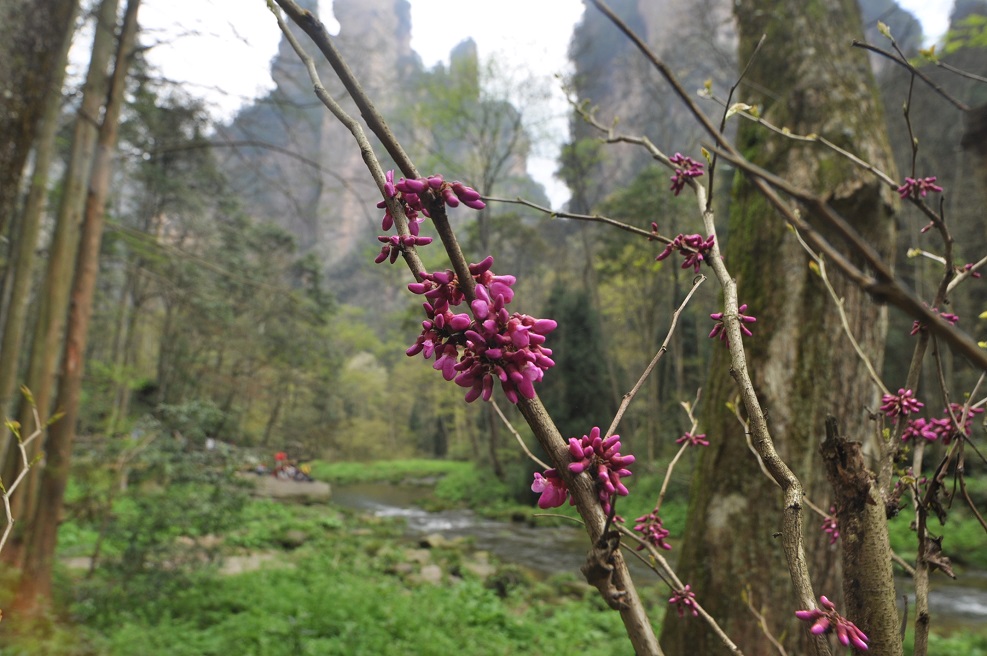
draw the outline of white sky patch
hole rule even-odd
[[[922,25],[924,34],[923,45],[926,46],[940,42],[948,29],[949,17],[954,5],[954,0],[897,0],[900,6],[914,15]]]
[[[565,103],[554,75],[568,73],[567,51],[572,31],[585,9],[581,0],[411,0],[413,46],[427,68],[448,60],[450,50],[469,36],[474,39],[481,59],[495,58],[507,71],[528,71],[552,90],[553,98],[540,123],[546,140],[532,155],[528,171],[545,187],[555,209],[568,199],[568,189],[553,177],[560,145],[568,138]],[[241,106],[271,90],[270,63],[277,50],[281,34],[264,0],[144,0],[140,13],[144,45],[154,44],[147,57],[163,76],[183,86],[188,95],[204,98],[216,118],[230,119]],[[953,0],[903,0],[899,2],[922,22],[928,45],[942,38],[947,26]],[[72,74],[79,80],[87,65],[92,33],[78,37],[72,56]],[[338,30],[327,0],[323,0],[323,19],[331,33]]]

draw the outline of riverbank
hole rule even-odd
[[[47,637],[3,638],[3,654],[143,656],[194,656],[236,654],[292,655],[303,654],[349,655],[470,653],[476,655],[514,653],[617,655],[628,653],[619,614],[609,611],[590,588],[573,577],[554,577],[540,582],[520,568],[505,564],[464,540],[407,539],[403,520],[323,506],[302,506],[251,499],[240,527],[216,538],[225,556],[260,552],[277,554],[259,563],[259,569],[232,575],[221,573],[219,558],[214,566],[147,573],[122,585],[99,574],[86,581],[83,571],[60,571],[60,596],[68,600],[46,629]],[[4,617],[4,626],[10,628],[17,618]]]
[[[133,568],[122,552],[111,550],[91,578],[85,570],[59,569],[57,612],[40,631],[15,640],[10,637],[17,618],[4,617],[0,646],[3,655],[104,656],[263,654],[273,656],[304,654],[504,654],[626,654],[630,651],[620,620],[576,574],[584,550],[582,534],[562,519],[558,527],[545,527],[533,508],[515,504],[504,520],[487,518],[454,506],[449,497],[434,500],[441,489],[456,491],[482,480],[463,463],[443,464],[444,475],[416,461],[383,466],[389,480],[406,484],[389,488],[390,499],[375,500],[362,489],[333,480],[334,500],[328,505],[298,505],[250,498],[223,530],[201,537],[199,545],[172,545],[172,555],[153,567]],[[986,654],[987,637],[966,627],[933,638],[932,656]],[[92,551],[91,527],[72,521],[64,524],[63,556],[79,557]],[[642,578],[639,588],[659,620],[667,604],[667,589],[654,579]],[[525,538],[527,550],[518,558],[499,557],[488,541],[503,542],[506,536]],[[557,545],[553,534],[559,529],[575,536],[571,549]],[[515,563],[538,563],[541,557],[557,567],[543,571]],[[372,465],[355,465],[365,480],[376,478]],[[455,534],[455,522],[470,523],[473,534]],[[441,512],[430,512],[416,504],[445,506]],[[419,522],[433,522],[428,530],[409,530]],[[946,625],[938,615],[932,622],[937,631]],[[202,548],[195,559],[186,557],[194,546]],[[345,501],[348,493],[363,500],[358,503]],[[0,589],[0,608],[10,603]]]

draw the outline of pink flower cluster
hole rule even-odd
[[[451,308],[460,305],[465,297],[455,273],[450,270],[422,275],[422,282],[408,284],[409,291],[426,296],[424,328],[416,341],[406,352],[410,357],[422,352],[426,359],[435,356],[434,368],[461,387],[467,388],[466,401],[471,402],[482,396],[484,400],[490,400],[495,380],[499,381],[508,400],[515,404],[520,397],[530,399],[535,397],[534,383],[542,380],[545,371],[556,363],[549,357],[553,352],[543,346],[547,334],[557,327],[556,321],[506,311],[506,306],[513,298],[514,276],[492,274],[493,256],[468,266],[476,284],[474,301],[469,305],[473,315],[453,312]]]
[[[585,471],[596,476],[599,499],[605,513],[609,514],[611,509],[611,501],[614,495],[626,496],[628,491],[621,478],[633,475],[626,467],[636,461],[633,455],[622,456],[619,452],[621,445],[619,435],[613,435],[605,439],[601,438],[601,430],[597,427],[593,427],[588,435],[583,435],[581,439],[569,438],[569,450],[574,460],[567,468],[576,475]]]
[[[729,340],[723,319],[724,313],[710,313],[710,318],[717,322],[709,334],[709,338],[719,337],[729,349]],[[743,324],[756,322],[756,317],[745,315],[744,313],[747,309],[747,303],[738,307],[738,315],[740,322],[740,328],[742,333],[747,336],[752,336],[752,332]]]
[[[698,616],[699,614],[695,601],[695,594],[691,589],[691,585],[687,584],[681,590],[675,591],[669,601],[670,604],[676,605],[678,614],[680,618],[684,618],[687,611],[694,616]]]
[[[838,639],[843,646],[851,646],[865,652],[868,648],[868,637],[850,621],[839,614],[834,604],[825,596],[820,596],[820,602],[824,609],[815,608],[808,610],[799,610],[794,613],[799,620],[813,623],[810,629],[811,634],[818,635],[835,631]]]
[[[569,438],[569,452],[574,461],[568,465],[569,471],[577,475],[584,472],[595,475],[600,502],[604,512],[609,514],[612,507],[612,499],[615,494],[625,496],[629,493],[620,479],[633,474],[626,468],[636,460],[632,455],[623,456],[618,452],[621,446],[619,434],[603,439],[599,428],[594,426],[588,435],[583,435],[581,439]],[[543,474],[535,473],[531,488],[533,492],[541,494],[537,505],[542,508],[558,507],[564,503],[568,495],[568,489],[555,468],[546,470]]]
[[[703,175],[703,165],[689,157],[683,155],[677,152],[673,156],[669,158],[670,162],[676,165],[675,173],[670,179],[672,183],[670,188],[676,196],[680,193],[689,179],[699,177]]]
[[[655,259],[660,261],[668,257],[673,251],[678,250],[685,258],[680,268],[687,269],[692,267],[695,273],[699,272],[701,263],[707,259],[714,244],[715,236],[711,235],[704,240],[700,234],[685,235],[679,233]]]
[[[708,446],[709,442],[705,434],[700,434],[694,435],[688,432],[687,432],[681,437],[676,440],[676,444],[682,444],[687,443],[693,446]]]
[[[908,177],[905,178],[905,183],[896,189],[902,199],[910,197],[925,197],[928,192],[942,192],[943,188],[935,184],[937,179],[935,176],[917,179]]]
[[[658,515],[656,509],[647,515],[639,517],[635,520],[634,530],[638,532],[642,533],[642,539],[658,548],[670,551],[673,547],[664,541],[671,533],[663,527],[661,518]],[[637,550],[642,550],[645,546],[639,544]]]
[[[974,418],[985,411],[983,407],[970,408],[963,417],[963,404],[951,403],[949,409],[943,411],[943,417],[930,419],[920,418],[908,421],[900,439],[905,440],[921,437],[931,442],[941,439],[944,444],[948,445],[959,433],[956,429],[953,421],[953,417],[963,424],[962,430],[964,435],[969,436],[972,430],[972,423]]]
[[[441,175],[434,175],[427,178],[411,179],[402,179],[395,183],[393,169],[385,173],[385,193],[388,199],[395,198],[401,203],[408,222],[409,235],[379,235],[378,240],[384,244],[380,252],[375,259],[376,264],[388,260],[393,264],[403,249],[413,246],[427,245],[432,242],[432,238],[420,237],[420,223],[430,214],[422,198],[428,192],[440,195],[449,207],[456,207],[461,203],[474,209],[483,209],[485,206],[478,192],[458,181],[450,183],[444,181]],[[395,223],[385,199],[378,203],[377,208],[386,209],[381,224],[383,231],[390,231]]]
[[[821,526],[821,530],[829,536],[829,541],[831,545],[836,543],[838,541],[840,534],[838,525],[838,521],[835,515],[836,511],[835,506],[831,506],[828,515]]]
[[[946,312],[941,312],[936,308],[932,308],[932,311],[938,314],[945,321],[954,326],[959,320],[958,315]],[[927,330],[927,326],[916,319],[909,334],[913,336],[920,332]]]
[[[915,398],[912,390],[900,388],[897,395],[885,394],[882,397],[882,404],[880,409],[887,417],[891,418],[901,415],[906,415],[918,412],[925,405]]]

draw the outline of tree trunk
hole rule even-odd
[[[97,275],[106,201],[108,195],[126,79],[136,40],[139,0],[129,0],[118,44],[111,85],[104,118],[100,128],[97,151],[86,206],[76,270],[72,287],[71,308],[57,399],[64,416],[50,428],[45,450],[46,462],[41,474],[41,494],[34,514],[15,606],[20,609],[29,611],[50,601],[53,564],[59,520],[70,469],[71,454],[79,412],[83,366]]]
[[[66,173],[62,199],[48,256],[48,263],[25,382],[33,394],[43,423],[49,416],[55,370],[62,350],[62,340],[68,309],[69,295],[79,238],[79,229],[92,162],[99,112],[106,95],[106,68],[112,50],[116,20],[117,0],[104,0],[100,12],[89,70],[74,132],[72,150]],[[34,468],[24,480],[20,493],[14,496],[12,503],[15,517],[28,517],[33,513],[38,487],[38,469]],[[3,480],[13,480],[19,467],[15,449],[7,448],[8,457],[4,465]],[[23,533],[19,530],[13,536],[10,552],[4,558],[18,559]],[[18,418],[25,427],[33,422],[29,405],[22,402]],[[31,458],[35,457],[42,446],[37,439],[32,445]]]
[[[37,132],[40,117],[44,111],[47,95],[59,68],[64,68],[64,60],[60,59],[61,45],[72,22],[77,3],[73,0],[5,0],[0,6],[0,134],[3,138],[0,142],[0,236],[5,233],[16,204],[25,163]]]
[[[0,415],[6,417],[11,410],[12,398],[16,385],[22,343],[27,320],[27,312],[35,264],[35,257],[48,189],[48,174],[54,152],[61,107],[62,87],[69,48],[75,28],[75,19],[78,9],[78,1],[70,3],[71,9],[62,38],[61,48],[53,65],[43,113],[35,146],[34,169],[28,196],[17,226],[17,236],[13,241],[12,266],[6,273],[4,291],[6,301],[0,350],[6,357],[0,358]],[[9,444],[5,434],[0,430],[0,464],[6,460],[6,449]]]
[[[758,320],[745,344],[756,391],[765,409],[780,454],[800,478],[809,499],[828,510],[830,495],[819,451],[826,413],[834,414],[849,435],[867,434],[867,409],[877,408],[877,391],[844,334],[833,303],[787,226],[748,183],[735,185],[725,258],[739,285],[739,299]],[[806,627],[800,627],[792,612],[798,610],[776,533],[780,530],[781,500],[777,487],[761,471],[740,424],[727,405],[738,395],[725,349],[716,349],[702,403],[701,430],[709,435],[712,444],[703,450],[694,480],[680,570],[681,580],[691,584],[699,600],[746,654],[774,653],[764,631],[782,640],[790,653],[809,653]],[[883,116],[865,54],[849,47],[849,39],[862,33],[857,4],[849,0],[813,0],[805,2],[740,0],[734,5],[740,33],[740,62],[747,62],[763,33],[768,37],[747,74],[747,85],[734,100],[761,106],[761,114],[770,122],[799,134],[819,133],[896,177],[883,125]],[[748,159],[800,186],[825,195],[874,247],[890,259],[893,244],[892,194],[867,173],[818,145],[801,146],[746,120],[739,125],[738,145]],[[882,362],[886,313],[855,287],[835,278],[836,291],[844,300],[851,328],[873,363]],[[837,553],[819,529],[823,517],[809,513],[805,524],[806,554],[818,593],[836,598],[839,590]],[[725,654],[725,649],[701,623],[668,619],[663,628],[663,646],[671,653]],[[766,617],[763,631],[744,602],[745,598]],[[851,615],[866,634],[873,628]]]

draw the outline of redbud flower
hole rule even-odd
[[[899,415],[906,415],[918,412],[924,405],[915,398],[912,390],[908,389],[900,388],[897,395],[885,394],[882,397],[882,402],[881,411],[885,413],[887,417],[895,417]]]
[[[929,441],[934,441],[938,439],[941,431],[944,428],[943,423],[947,429],[950,421],[938,419],[928,420],[921,418],[909,420],[900,438],[904,441],[914,437],[921,437]]]
[[[829,535],[829,541],[831,545],[836,543],[838,540],[840,535],[838,525],[838,521],[835,515],[836,511],[835,506],[831,506],[828,515],[821,526],[821,530]]]
[[[477,192],[471,188],[458,181],[451,183],[445,182],[441,175],[434,175],[427,178],[409,179],[402,179],[395,183],[393,169],[385,173],[384,193],[386,198],[378,203],[377,207],[385,209],[381,224],[383,230],[390,231],[394,224],[394,218],[387,207],[386,199],[396,198],[401,204],[408,221],[408,230],[412,236],[418,237],[421,223],[429,213],[422,196],[431,193],[438,194],[449,207],[456,207],[462,202],[469,207],[480,210],[485,206]],[[394,245],[385,245],[375,259],[376,264],[389,259],[391,263],[395,262],[400,252]],[[405,246],[412,245],[425,245],[432,240],[426,241],[404,241]],[[387,237],[379,237],[380,241],[385,241]]]
[[[818,635],[835,631],[841,644],[845,646],[851,646],[865,652],[868,648],[868,637],[849,620],[845,618],[838,613],[834,604],[825,596],[820,596],[820,601],[824,609],[815,608],[807,610],[799,610],[794,613],[799,620],[813,623],[810,629],[811,634]]]
[[[960,273],[970,271],[970,277],[975,278],[981,278],[980,272],[973,270],[974,263],[967,263],[961,267],[957,267]]]
[[[935,184],[937,178],[933,176],[931,177],[921,178],[917,179],[908,177],[905,178],[905,183],[897,188],[898,192],[903,199],[910,196],[917,198],[920,196],[925,197],[929,191],[936,192],[942,192],[943,188]]]
[[[609,514],[611,507],[611,500],[615,494],[625,496],[629,493],[621,478],[633,475],[626,467],[636,461],[633,455],[622,456],[619,452],[620,446],[620,435],[613,435],[603,440],[599,427],[593,427],[588,435],[583,435],[581,439],[569,438],[569,450],[574,462],[569,465],[569,470],[576,475],[585,471],[596,476],[599,498],[605,513]]]
[[[962,431],[965,436],[970,436],[972,429],[972,422],[976,415],[983,413],[985,411],[983,407],[970,408],[964,417],[963,408],[963,404],[951,403],[949,409],[944,411],[944,415],[943,419],[931,421],[937,422],[939,434],[943,441],[943,443],[948,445],[954,437],[958,436],[959,432],[954,425],[952,417],[956,417],[957,421],[962,422]]]
[[[663,527],[662,521],[655,510],[647,515],[636,518],[635,523],[634,530],[638,532],[642,533],[642,539],[656,547],[666,550],[671,550],[672,546],[668,544],[665,540],[671,533]],[[637,550],[642,550],[644,545],[639,544]]]
[[[689,157],[677,153],[669,158],[670,162],[678,166],[675,170],[675,174],[670,179],[672,183],[670,188],[676,196],[681,192],[688,180],[688,179],[698,177],[703,175],[703,165]]]
[[[701,263],[707,259],[714,244],[715,236],[711,235],[704,240],[699,234],[687,235],[679,234],[671,243],[667,244],[663,252],[657,256],[655,260],[662,260],[668,257],[674,250],[678,250],[685,258],[680,268],[687,269],[692,267],[695,273],[699,272]]]
[[[705,434],[693,435],[687,431],[683,436],[677,439],[675,443],[680,444],[687,443],[693,446],[708,446],[709,442]]]
[[[724,314],[722,312],[710,314],[710,318],[717,322],[712,330],[709,334],[709,338],[719,337],[726,345],[729,349],[729,340],[723,319]],[[756,317],[745,315],[744,313],[747,309],[747,303],[738,307],[738,317],[740,321],[740,328],[742,333],[747,336],[752,336],[752,332],[743,324],[756,322]]]
[[[551,349],[545,347],[546,335],[557,327],[557,323],[549,319],[539,319],[519,313],[509,313],[505,307],[513,298],[514,276],[494,274],[491,270],[494,258],[488,257],[478,263],[468,265],[475,282],[475,298],[470,305],[472,316],[466,313],[453,315],[450,308],[460,305],[465,297],[455,273],[451,270],[422,274],[422,281],[407,285],[411,292],[424,295],[428,302],[424,304],[427,317],[417,341],[407,352],[410,357],[422,351],[426,358],[436,355],[434,367],[458,385],[468,389],[465,397],[468,403],[481,397],[489,401],[497,380],[510,402],[517,403],[519,398],[535,398],[534,383],[541,381],[545,371],[554,365]]]
[[[687,611],[691,612],[693,616],[698,616],[699,614],[695,601],[695,594],[691,589],[691,585],[687,584],[681,590],[675,591],[668,602],[676,605],[678,614],[680,618],[684,618]]]
[[[932,308],[933,312],[937,313],[940,317],[951,325],[955,325],[959,320],[958,315],[946,312],[941,312],[936,308]],[[922,331],[927,330],[927,326],[916,319],[909,334],[913,336]]]
[[[568,490],[564,482],[559,475],[556,469],[553,468],[545,470],[544,475],[534,472],[534,481],[530,487],[533,492],[541,494],[538,501],[538,506],[543,509],[558,507],[564,504],[568,496]]]

